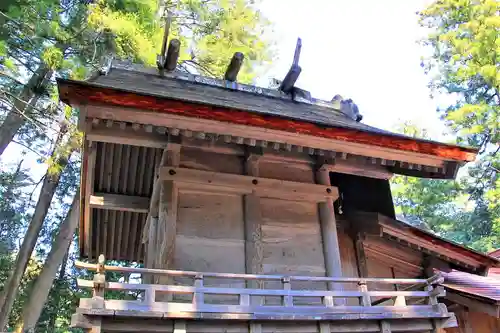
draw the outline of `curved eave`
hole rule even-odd
[[[398,135],[375,133],[356,129],[341,127],[328,127],[309,122],[272,115],[258,114],[246,111],[181,101],[130,92],[123,89],[109,88],[90,83],[65,80],[58,80],[60,96],[61,100],[69,104],[102,104],[146,110],[163,113],[167,113],[222,122],[263,128],[313,136],[335,140],[363,144],[369,146],[389,148],[401,151],[423,154],[435,157],[444,161],[461,162],[473,161],[478,153],[476,149],[405,137]]]

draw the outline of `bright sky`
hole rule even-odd
[[[310,91],[313,97],[329,100],[338,93],[345,98],[352,98],[359,107],[364,123],[390,130],[401,120],[412,120],[421,127],[428,129],[432,138],[443,140],[441,133],[445,130],[435,111],[438,101],[430,99],[427,84],[429,80],[420,66],[420,58],[424,53],[423,47],[416,42],[425,35],[425,30],[419,27],[416,12],[426,7],[429,0],[282,0],[263,0],[262,12],[273,24],[278,42],[276,46],[278,57],[267,76],[283,79],[291,64],[297,38],[302,38],[302,50],[300,60],[302,71],[297,84],[300,88]],[[267,77],[258,84],[267,85]]]

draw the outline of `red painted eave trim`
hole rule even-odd
[[[140,109],[218,121],[242,125],[258,127],[320,137],[329,139],[356,143],[435,156],[444,160],[465,161],[473,161],[477,153],[477,149],[456,146],[393,135],[369,132],[350,128],[338,127],[326,127],[314,123],[284,118],[279,116],[259,114],[246,111],[180,101],[128,92],[116,89],[95,86],[88,83],[63,80],[58,80],[60,99],[70,104],[102,104]]]

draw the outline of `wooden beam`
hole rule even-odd
[[[194,333],[213,333],[218,332],[247,333],[250,325],[250,333],[288,332],[293,333],[301,332],[314,333],[318,332],[315,322],[297,322],[269,321],[262,324],[251,321],[249,323],[232,321],[219,318],[223,320],[213,321],[208,320],[202,321],[187,321],[187,331]],[[174,325],[175,319],[162,319],[157,317],[143,318],[136,316],[131,312],[129,312],[129,318],[125,317],[119,312],[116,319],[112,316],[102,316],[97,318],[102,319],[102,330],[106,332],[145,332],[172,333]],[[379,333],[380,325],[376,320],[339,320],[330,322],[320,322],[320,328],[323,323],[324,330],[319,332],[336,333]],[[392,332],[428,332],[433,328],[430,319],[397,319],[390,322],[391,326]],[[72,318],[72,327],[75,327],[87,329],[91,327],[95,317],[76,312]],[[257,325],[258,329],[253,325]]]
[[[392,144],[384,146],[356,142],[355,140],[345,141],[345,134],[334,137],[326,136],[313,136],[307,134],[239,124],[207,119],[190,117],[175,114],[142,110],[135,110],[124,108],[101,106],[93,106],[88,108],[88,118],[112,119],[134,123],[153,124],[160,126],[179,128],[231,136],[251,138],[273,142],[288,143],[294,145],[334,151],[342,153],[374,157],[389,160],[398,160],[410,163],[439,167],[445,166],[442,158],[426,154],[391,148]]]
[[[367,163],[362,164],[348,161],[339,161],[338,163],[332,164],[327,164],[322,167],[325,168],[332,172],[342,173],[371,178],[384,179],[390,179],[393,175],[393,173],[388,171],[386,167],[382,166],[375,165],[371,165]]]
[[[166,269],[173,269],[176,238],[177,212],[178,204],[178,186],[171,180],[162,180],[160,176],[160,186],[159,203],[158,222],[157,237],[156,242],[157,246],[156,250],[157,254],[155,261],[155,267]],[[166,158],[161,167],[177,167],[180,163],[180,157],[181,145],[177,144],[170,144],[166,152]],[[156,279],[161,284],[167,284],[171,282],[171,277],[161,276]],[[167,298],[171,296],[167,294]],[[161,176],[161,168],[160,173]]]
[[[358,274],[359,277],[368,277],[368,269],[366,256],[364,248],[363,239],[364,241],[364,236],[361,232],[357,231],[358,232],[353,233],[353,239],[356,259]]]
[[[82,105],[77,108],[78,110],[78,118],[77,127],[79,131],[83,131],[82,132],[87,130],[87,120],[86,122],[87,114],[87,105]]]
[[[299,297],[320,297],[325,296],[340,297],[357,298],[365,295],[375,297],[402,297],[400,296],[417,298],[424,297],[429,297],[430,293],[428,291],[416,290],[396,291],[392,290],[386,291],[335,291],[313,290],[293,290],[289,287],[291,282],[285,278],[285,287],[282,289],[258,289],[236,288],[212,287],[197,287],[177,285],[149,284],[144,284],[113,282],[107,282],[105,286],[106,290],[136,291],[140,290],[149,292],[150,291],[173,292],[181,294],[196,294],[229,295],[247,295],[276,296]],[[81,288],[94,288],[94,281],[89,280],[77,279],[77,285]],[[283,306],[293,306],[291,300]],[[245,304],[246,307],[251,304]]]
[[[93,223],[92,219],[91,198],[94,192],[94,179],[96,156],[96,143],[90,141],[86,143],[89,150],[87,154],[87,165],[85,175],[83,193],[83,208],[84,242],[85,252],[87,255],[88,259],[92,259],[92,253],[91,244],[93,231],[92,224]],[[99,255],[97,252],[96,257]]]
[[[391,325],[389,321],[383,320],[381,321],[380,322],[380,333],[391,333]]]
[[[167,150],[165,149],[162,153],[161,157],[158,161],[155,168],[155,174],[153,182],[153,187],[149,209],[148,215],[142,233],[142,243],[144,243],[146,248],[145,253],[145,268],[154,268],[156,257],[155,255],[157,246],[158,234],[159,197],[160,197],[161,182],[159,179],[159,171],[160,167],[166,164],[167,156]],[[148,283],[152,282],[152,275],[143,275],[143,280]]]
[[[131,312],[139,316],[150,317],[153,312],[157,316],[162,312],[163,318],[224,319],[221,315],[228,319],[239,320],[311,320],[315,321],[322,320],[345,320],[346,316],[351,320],[359,319],[368,320],[372,319],[387,320],[391,319],[420,318],[445,319],[449,318],[451,314],[442,312],[442,307],[437,308],[429,305],[410,305],[405,307],[383,306],[370,307],[356,306],[331,307],[319,306],[297,306],[291,307],[266,305],[262,306],[248,306],[212,304],[194,305],[189,303],[165,302],[146,303],[138,301],[116,300],[105,300],[103,310],[93,308],[93,299],[80,299],[79,310],[83,314],[87,308],[89,314],[98,315],[100,310],[108,316],[111,309],[115,316],[130,316]],[[230,313],[230,318],[226,317]],[[218,316],[210,316],[210,314]]]
[[[262,216],[260,198],[254,193],[250,193],[243,196],[244,201],[245,245],[245,272],[249,274],[260,274],[263,270],[263,262],[262,225]],[[259,175],[259,168],[258,163],[263,154],[248,154],[245,163],[245,171],[246,175],[256,177]],[[260,289],[264,287],[262,281],[246,281],[247,288],[256,288]],[[252,298],[253,304],[263,304],[263,298]]]
[[[435,236],[425,232],[405,225],[401,222],[379,214],[379,224],[383,233],[419,247],[424,248],[439,254],[456,260],[462,263],[474,267],[483,266],[486,258],[481,258],[480,255],[468,249],[460,248],[459,245],[452,244],[445,240],[441,240],[437,241]]]
[[[192,190],[208,190],[212,191],[216,190],[244,194],[254,193],[261,197],[277,198],[287,200],[298,201],[321,202],[329,199],[333,201],[338,198],[338,188],[328,185],[320,185],[264,178],[197,170],[182,168],[162,167],[160,170],[160,179],[174,181],[178,183],[180,187]]]
[[[96,193],[90,196],[89,204],[91,208],[100,209],[112,210],[117,211],[125,211],[141,213],[147,213],[149,209],[150,199],[146,197],[133,196],[121,195],[106,193]]]
[[[326,275],[330,277],[342,277],[342,271],[340,253],[334,207],[334,202],[337,198],[329,198],[324,202],[319,203],[319,215],[321,230],[323,248],[323,252],[325,263]],[[326,169],[320,169],[316,171],[316,183],[326,186],[330,185],[330,180],[329,171]],[[329,283],[328,286],[330,290],[341,290],[343,289],[341,284]],[[341,299],[334,299],[334,305],[343,305],[346,303]]]
[[[168,145],[168,136],[156,133],[148,133],[144,131],[129,131],[120,129],[115,127],[113,128],[107,128],[100,126],[95,126],[86,132],[86,138],[93,141],[136,146],[144,147],[165,149]]]
[[[163,275],[170,276],[176,276],[195,277],[200,274],[203,274],[204,278],[234,279],[253,280],[280,281],[284,278],[288,278],[292,281],[329,282],[349,283],[370,282],[384,284],[406,284],[404,285],[420,284],[425,285],[429,283],[428,279],[404,278],[393,279],[391,278],[356,278],[350,277],[306,276],[274,275],[247,274],[235,273],[198,272],[192,271],[153,269],[105,265],[104,268],[107,271],[142,274],[142,273]],[[97,265],[85,262],[75,261],[75,267],[95,271],[97,270]]]
[[[480,312],[485,313],[496,318],[500,318],[500,305],[490,304],[486,302],[482,302],[471,297],[467,297],[459,294],[452,291],[454,290],[447,289],[447,292],[445,298],[450,301],[455,303],[460,304],[468,308],[474,309],[476,311]]]

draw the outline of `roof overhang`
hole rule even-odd
[[[477,152],[475,149],[422,140],[384,132],[379,133],[339,126],[328,126],[306,121],[293,119],[272,114],[257,113],[231,108],[184,101],[136,92],[126,87],[110,88],[95,82],[87,82],[58,79],[60,98],[68,104],[81,107],[80,112],[86,117],[164,127],[178,131],[182,130],[197,131],[219,135],[230,135],[247,140],[257,140],[281,144],[285,147],[297,147],[315,150],[318,155],[325,153],[353,154],[370,157],[373,163],[385,166],[390,172],[430,178],[454,178],[459,166],[465,162],[473,160]]]
[[[372,234],[377,234],[428,254],[435,256],[462,267],[478,271],[488,267],[500,267],[500,260],[440,237],[432,233],[410,225],[404,222],[376,213],[359,212],[355,214],[355,218],[362,219],[369,228],[368,232]]]

